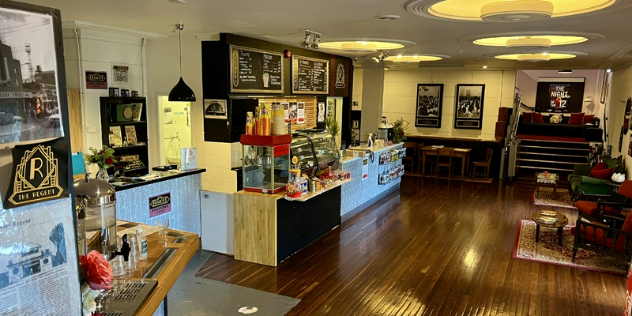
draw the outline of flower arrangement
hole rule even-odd
[[[86,255],[79,257],[79,267],[82,281],[81,292],[82,292],[83,312],[83,316],[93,316],[96,309],[95,299],[100,295],[102,290],[110,290],[113,279],[113,271],[111,265],[104,256],[100,254],[97,250],[93,250]]]
[[[406,140],[405,131],[408,127],[410,123],[402,118],[400,118],[393,123],[393,143],[397,144],[402,142]]]
[[[109,147],[104,145],[102,149],[98,150],[92,147],[89,148],[90,152],[93,153],[85,156],[87,162],[91,163],[96,164],[101,168],[110,167],[114,165],[117,161],[114,157],[114,150]]]

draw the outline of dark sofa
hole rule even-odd
[[[543,119],[544,123],[524,123],[524,116],[521,115],[519,121],[518,130],[518,134],[527,135],[542,135],[549,136],[572,137],[583,137],[590,141],[602,141],[602,136],[603,132],[600,126],[600,119],[594,116],[591,122],[594,125],[569,125],[568,122],[570,117],[566,116],[562,116],[562,122],[558,123],[550,123],[550,116],[546,115],[543,115]]]

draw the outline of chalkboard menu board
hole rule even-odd
[[[325,60],[298,56],[292,56],[292,94],[329,94],[329,61]]]
[[[250,48],[235,46],[231,45],[230,50],[231,62],[230,60],[231,93],[283,93],[283,54],[279,53]]]

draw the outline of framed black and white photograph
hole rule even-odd
[[[352,141],[356,142],[359,141],[360,141],[360,132],[359,128],[356,128],[352,129]]]
[[[420,127],[440,128],[441,126],[443,94],[444,84],[418,84],[417,92],[416,115],[415,127]]]
[[[456,93],[455,118],[455,128],[460,129],[482,129],[485,85],[483,84],[458,84]]]
[[[204,100],[204,112],[205,118],[210,119],[227,119],[227,104],[226,100],[210,100],[206,99],[208,100]]]
[[[360,128],[360,121],[358,120],[353,120],[352,123],[352,128],[356,129]]]
[[[2,71],[0,89],[0,144],[11,146],[21,143],[63,137],[62,118],[60,108],[59,74],[55,41],[53,16],[4,8],[0,8],[0,44],[0,60],[2,64]]]

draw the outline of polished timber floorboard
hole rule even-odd
[[[216,254],[200,269],[197,276],[302,299],[287,315],[508,315],[618,316],[622,314],[624,304],[626,277],[512,258],[519,219],[529,219],[539,207],[532,205],[531,196],[534,187],[529,181],[511,185],[464,183],[404,176],[400,192],[391,194],[344,223],[275,268],[238,261],[230,257]],[[566,214],[572,223],[576,220],[575,210],[558,209]]]

